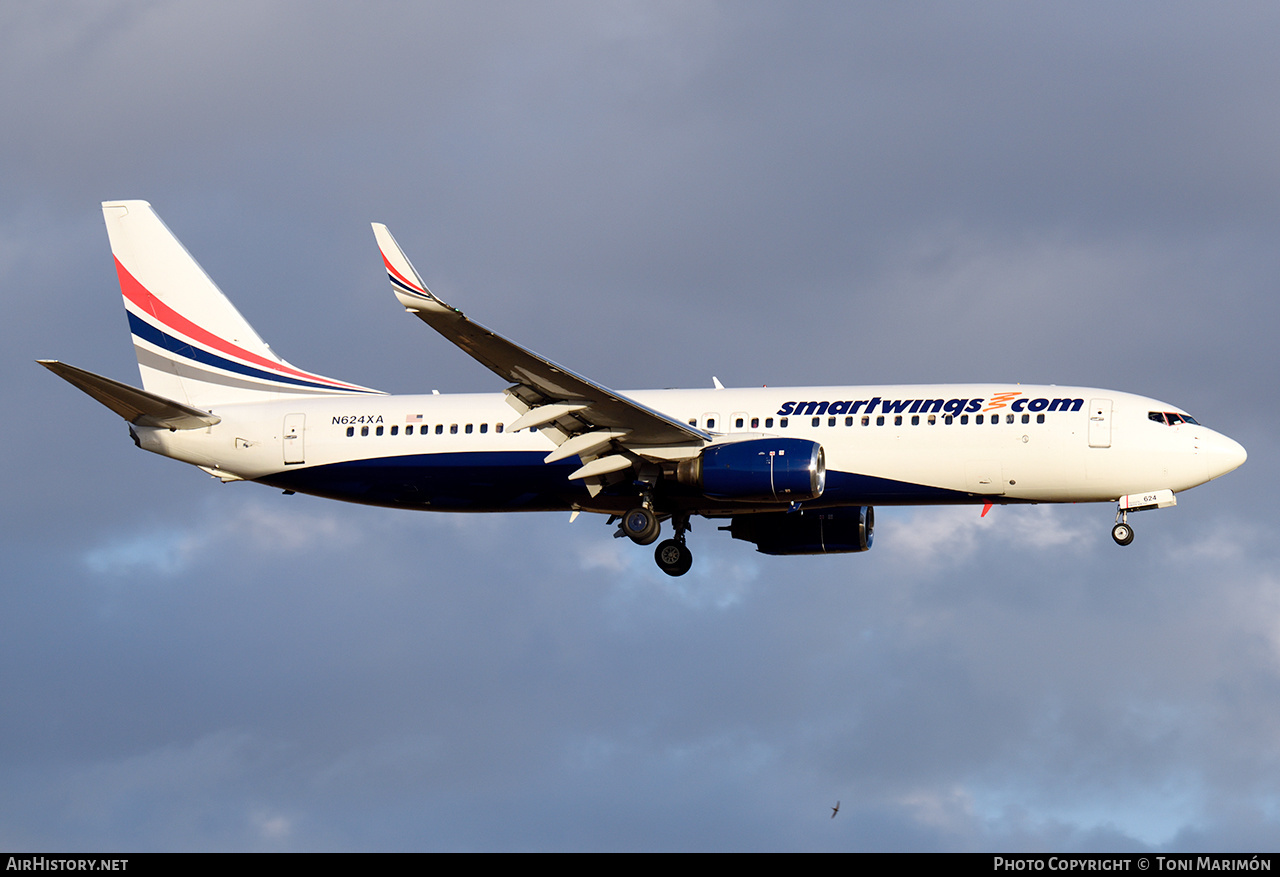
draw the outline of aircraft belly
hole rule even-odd
[[[805,503],[805,507],[832,507],[864,505],[969,504],[982,501],[966,490],[856,473],[827,470],[825,493],[817,500]]]
[[[588,495],[582,481],[569,481],[567,477],[579,464],[572,460],[546,465],[543,452],[460,452],[410,455],[353,460],[279,472],[257,479],[270,485],[300,492],[369,504],[446,511],[559,510],[587,504]]]

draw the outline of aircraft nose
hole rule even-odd
[[[1202,442],[1200,451],[1206,462],[1210,478],[1216,478],[1232,471],[1242,465],[1247,460],[1247,452],[1241,444],[1224,435],[1214,433]]]

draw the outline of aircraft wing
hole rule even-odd
[[[595,470],[620,471],[625,457],[606,462],[600,459],[615,447],[643,457],[646,446],[688,445],[696,449],[713,440],[713,435],[646,406],[544,358],[473,321],[429,291],[384,224],[372,225],[394,293],[406,308],[483,365],[513,384],[507,391],[508,401],[521,415],[511,428],[538,427],[549,433],[560,447],[546,458],[550,462],[578,454],[587,464],[596,459]],[[575,477],[592,477],[579,470]]]

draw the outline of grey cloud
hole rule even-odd
[[[1274,9],[1268,4],[884,7],[855,4],[224,4],[9,5],[0,15],[6,218],[0,222],[1,325],[5,584],[0,604],[5,791],[0,797],[0,831],[13,849],[1263,849],[1275,838],[1277,639],[1272,515],[1276,266]],[[694,573],[673,583],[599,521],[558,516],[434,517],[335,505],[210,478],[134,449],[119,421],[30,362],[51,355],[130,381],[136,376],[97,202],[146,197],[274,347],[306,368],[399,392],[500,390],[490,375],[401,313],[387,291],[366,222],[387,221],[433,288],[490,326],[612,386],[823,383],[1001,379],[1111,386],[1168,399],[1245,443],[1245,468],[1136,520],[1139,540],[1123,551],[1107,539],[1110,508],[882,510],[875,550],[855,557],[770,559],[696,521]]]

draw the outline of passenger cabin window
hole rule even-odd
[[[405,430],[405,435],[412,435],[414,431],[414,425],[406,425]]]
[[[380,425],[376,427],[376,435],[381,437],[384,433],[384,427]]]
[[[759,422],[760,422],[758,417],[753,417],[751,420],[751,429],[755,429],[759,428]]]
[[[398,425],[392,425],[390,428],[390,435],[394,436],[398,434],[398,429],[399,429]]]
[[[369,435],[369,426],[361,426],[361,437],[365,437]]]
[[[489,424],[485,423],[480,425],[480,429],[479,430],[482,435],[488,432],[488,425]]]
[[[354,426],[349,426],[346,431],[346,436],[350,437],[354,436],[355,430]]]
[[[504,423],[499,423],[495,425],[495,433],[504,433]]]
[[[744,424],[744,419],[740,417],[735,419],[735,428],[739,429],[743,428]]]
[[[438,436],[443,433],[443,424],[437,424],[435,427],[435,432]]]
[[[458,424],[450,424],[450,434],[455,436],[458,432]]]
[[[773,418],[771,417],[766,419],[765,424],[766,429],[773,429]]]

